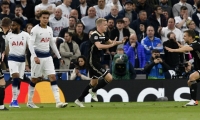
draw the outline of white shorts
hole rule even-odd
[[[15,73],[19,73],[19,76],[22,80],[24,76],[25,66],[25,62],[20,62],[12,61],[8,61],[9,71],[10,71],[10,75],[12,78],[12,74]]]
[[[55,74],[55,70],[53,61],[52,57],[40,58],[39,57],[40,63],[41,64],[36,64],[33,57],[31,57],[31,77],[34,78],[42,77],[42,75],[46,76],[47,75]]]

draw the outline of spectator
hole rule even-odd
[[[26,66],[25,70],[27,71],[30,71],[31,66],[30,57],[31,59],[31,54],[28,48],[27,50],[27,54],[26,55],[28,65],[27,63]],[[31,30],[33,27],[34,26],[30,23],[29,23],[27,24],[26,25],[26,26],[24,30],[26,32],[30,35],[31,31]]]
[[[51,4],[55,4],[57,7],[58,4],[62,4],[62,1],[60,0],[48,0],[48,3]]]
[[[153,26],[148,26],[147,29],[147,35],[141,42],[141,43],[144,47],[145,48],[145,52],[146,62],[148,62],[150,60],[151,56],[151,51],[155,49],[159,50],[161,53],[163,50],[163,46],[161,42],[160,38],[155,37],[154,34],[155,32]]]
[[[178,63],[183,63],[183,55],[182,53],[168,52],[165,48],[164,51],[165,55],[164,53],[164,59],[168,65],[169,65],[172,70],[176,70],[174,69],[180,64]],[[163,47],[169,47],[173,49],[178,49],[179,47],[180,42],[179,44],[176,40],[176,36],[173,32],[169,32],[167,36],[168,38],[168,40],[163,43]]]
[[[189,20],[191,20],[191,17],[188,16],[188,11],[187,7],[183,6],[181,6],[180,11],[180,16],[176,16],[175,19],[177,29],[178,27],[183,33],[185,30],[189,30],[188,29],[186,25],[186,22]]]
[[[38,8],[36,9],[35,10],[35,18],[33,18],[29,20],[29,23],[33,24],[33,26],[34,26],[40,23],[39,16],[40,18],[40,11],[42,11]]]
[[[11,21],[14,17],[15,18],[14,14],[10,13],[9,3],[7,1],[3,1],[1,4],[2,13],[1,11],[0,16],[0,20],[1,20],[5,17],[7,17],[11,19]]]
[[[143,11],[143,10],[139,12],[139,18],[138,19],[133,21],[130,26],[134,31],[135,29],[136,34],[138,35],[142,33],[140,30],[140,24],[143,23],[147,25],[145,26],[149,26],[150,24],[149,20],[147,20],[147,15],[146,11]]]
[[[124,54],[123,48],[118,48],[117,50],[117,54],[114,56],[111,68],[111,72],[114,80],[128,80],[133,79],[131,80],[135,79],[136,75],[136,74],[134,70],[134,68],[131,63],[130,63],[126,54]]]
[[[186,2],[188,0],[180,0],[180,2],[175,4],[172,9],[173,13],[174,18],[175,17],[178,16],[180,16],[180,10],[181,6],[186,6],[188,9],[188,16],[191,17],[194,11],[193,10],[192,6]]]
[[[73,69],[75,68],[71,67],[75,65],[71,64],[71,60],[73,59],[77,59],[79,55],[80,56],[81,55],[80,52],[79,45],[78,47],[77,43],[72,40],[72,35],[73,37],[72,33],[68,32],[66,32],[64,36],[65,42],[61,43],[60,46],[60,50],[59,48],[61,56],[65,64],[61,64],[60,67],[60,69]]]
[[[20,0],[20,4],[18,4],[22,7],[23,13],[23,15],[28,18],[29,21],[31,18],[34,18],[34,7],[36,7],[32,4],[27,2],[27,0]]]
[[[166,11],[167,12],[169,17],[173,17],[172,10],[172,8],[169,4],[168,6],[168,2],[171,0],[160,0],[160,5],[162,8],[163,12]],[[167,16],[166,20],[168,18]]]
[[[193,8],[194,13],[197,9],[197,4],[200,0],[194,0],[194,5],[192,6]]]
[[[1,0],[1,3],[3,3],[5,1],[5,2],[8,2],[10,11],[9,11],[11,14],[14,14],[15,13],[15,6],[16,6],[15,3],[12,3],[10,0]],[[1,9],[3,9],[1,8]],[[1,11],[2,11],[2,10]]]
[[[69,26],[68,19],[66,17],[62,17],[62,10],[61,9],[57,7],[55,10],[55,17],[50,19],[49,21],[49,25],[52,29],[53,31],[53,35],[54,37],[58,37],[59,34],[62,29],[68,27]]]
[[[69,26],[65,28],[61,29],[60,34],[59,32],[59,37],[62,37],[63,39],[65,32],[67,32],[74,33],[76,24],[76,18],[72,16],[73,17],[69,17]]]
[[[87,33],[83,33],[85,32],[83,31],[85,26],[84,27],[83,23],[80,22],[76,24],[76,26],[75,30],[73,34],[73,38],[72,39],[78,44],[79,48],[82,42],[83,43],[85,41],[89,40],[88,34]]]
[[[144,67],[146,63],[145,56],[144,47],[138,42],[137,41],[137,35],[135,34],[131,34],[129,40],[125,46],[124,44],[124,51],[126,55],[127,55],[130,62],[134,68],[144,68]]]
[[[128,40],[130,35],[130,33],[128,29],[124,28],[124,21],[122,19],[118,19],[120,20],[117,20],[116,29],[115,29],[111,31],[111,35],[110,39],[113,40],[117,37],[117,41],[120,41],[125,38]],[[110,47],[110,51],[112,55],[115,55],[117,48],[123,48],[123,45],[125,44],[120,44],[120,45],[112,47],[111,49]]]
[[[196,31],[196,26],[194,21],[192,20],[188,20],[186,23],[186,25],[189,30],[193,30],[195,33],[198,38],[199,36],[200,35],[198,31]]]
[[[77,22],[79,22],[81,21],[77,18],[79,18],[78,13],[79,12],[75,9],[72,9],[70,13],[70,18],[71,16],[75,17]]]
[[[95,5],[94,7],[96,11],[96,16],[99,18],[103,18],[109,14],[110,13],[110,9],[109,6],[106,6],[105,1],[106,0],[98,0],[98,5]]]
[[[155,49],[156,50],[153,50],[151,51],[152,55],[150,56],[152,56],[150,61],[146,64],[144,70],[147,74],[147,79],[165,79],[165,71],[166,73],[169,69],[170,71],[170,67],[164,62],[160,56],[160,51]]]
[[[199,25],[200,21],[200,16],[199,18],[200,14],[200,1],[198,2],[197,3],[197,8],[196,12],[192,15],[192,20],[195,22],[196,28],[197,31],[200,32],[200,23]]]
[[[163,15],[165,16],[166,20],[167,22],[169,18],[169,14],[168,11],[164,10],[163,11]]]
[[[90,3],[91,6],[97,5],[98,3],[98,1],[96,0],[86,0],[87,3]]]
[[[139,30],[140,28],[140,34],[138,36],[138,42],[141,43],[142,39],[143,39],[147,36],[146,33],[146,28],[147,28],[145,23],[140,23]]]
[[[43,2],[40,4],[35,6],[35,10],[38,9],[42,10],[46,10],[49,11],[50,15],[51,14],[49,18],[50,19],[54,17],[55,8],[56,8],[55,4],[52,4],[48,3],[48,0],[40,0]]]
[[[185,62],[184,65],[184,73],[183,71],[182,75],[184,79],[189,79],[190,73],[191,75],[194,71],[195,73],[195,71],[191,63],[188,61],[189,62]],[[198,82],[200,82],[199,79]]]
[[[110,3],[106,3],[106,4],[109,8],[113,8],[111,7],[116,6],[120,12],[122,9],[122,7],[119,1],[120,0],[112,0],[112,2]]]
[[[86,63],[86,59],[85,56],[79,56],[77,59],[76,63],[74,63],[76,67],[74,69],[72,73],[71,72],[70,80],[89,80],[92,78],[88,77],[88,71]]]
[[[87,12],[89,8],[90,7],[86,1],[87,0],[79,0],[80,4],[77,8],[78,14],[78,19],[82,19],[81,18],[88,15],[88,12]]]
[[[119,12],[119,14],[123,16],[124,17],[125,17],[129,18],[130,22],[131,22],[137,19],[137,14],[133,9],[133,2],[131,1],[126,1],[124,5],[125,6],[124,9]]]
[[[114,22],[114,20],[112,19],[108,19],[108,23],[107,26],[108,24],[106,35],[109,39],[111,36],[111,31],[115,29]]]
[[[68,19],[69,19],[71,10],[71,7],[70,6],[72,2],[72,0],[63,0],[63,3],[57,7],[61,9],[63,14],[62,15],[62,16],[67,18]]]
[[[128,29],[131,35],[132,34],[136,34],[134,30],[133,29],[129,27],[130,23],[130,22],[129,18],[125,17],[123,18],[124,22],[124,28]]]
[[[155,36],[161,38],[161,37],[157,31],[158,31],[158,28],[161,27],[166,27],[167,26],[167,22],[165,17],[162,13],[162,9],[161,6],[157,5],[155,5],[154,8],[154,13],[151,15],[150,15],[149,19],[150,23],[154,28],[154,29],[156,32],[155,31]]]
[[[21,7],[22,6],[16,5],[15,12],[15,16],[16,18],[20,18],[23,23],[21,26],[21,30],[23,30],[25,27],[28,21],[27,17],[23,16],[23,11]]]
[[[141,10],[146,11],[147,15],[148,18],[153,12],[153,11],[151,7],[146,1],[147,0],[137,0],[138,2],[136,6],[136,11],[138,14]]]
[[[175,27],[175,19],[173,18],[169,18],[168,21],[167,27],[163,27],[162,29],[161,26],[158,30],[158,31],[161,35],[161,39],[163,43],[164,42],[168,40],[167,35],[169,32],[172,32],[176,34],[176,40],[180,42],[182,44],[184,44],[184,41],[182,35],[183,37],[183,34],[181,30]]]
[[[90,7],[88,10],[88,16],[86,16],[82,18],[81,19],[81,20],[85,26],[85,28],[84,32],[87,33],[96,26],[95,22],[98,17],[96,17],[96,12],[94,7]]]
[[[107,19],[113,19],[114,20],[114,24],[116,27],[116,22],[118,19],[122,19],[124,17],[120,15],[119,12],[118,7],[114,5],[114,6],[111,7],[111,11],[106,17],[105,15],[105,19],[109,20]]]
[[[89,31],[89,39],[86,41],[82,43],[81,43],[80,47],[81,55],[83,55],[87,58],[88,58],[90,46],[90,40],[89,40],[91,36],[91,34],[95,31]]]

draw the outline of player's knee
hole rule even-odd
[[[1,80],[0,78],[0,85],[5,86],[6,84],[6,83],[3,77]]]
[[[189,80],[192,81],[197,81],[195,80],[199,79],[199,73],[197,72],[192,73],[189,77]]]
[[[54,75],[50,75],[48,76],[50,81],[53,82],[51,81],[56,81],[56,76]]]
[[[90,85],[94,87],[95,86],[98,84],[98,79],[95,79],[90,81]]]
[[[105,76],[105,80],[108,82],[111,82],[113,79],[112,75],[109,73]]]

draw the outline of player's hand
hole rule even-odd
[[[10,9],[8,7],[7,12],[6,14],[9,15],[10,13]]]
[[[115,46],[117,43],[116,39],[117,41],[117,37],[113,40],[112,45],[113,46]]]
[[[19,17],[22,17],[22,13],[19,13]]]
[[[163,62],[161,58],[158,58],[159,62],[162,63]]]
[[[174,50],[168,47],[165,47],[165,49],[169,52],[174,52]]]
[[[34,60],[36,64],[40,64],[40,59],[37,57],[35,57]]]
[[[124,37],[122,40],[122,44],[123,44],[127,41],[128,37]]]
[[[154,59],[154,63],[157,64],[159,63],[159,59]]]
[[[136,43],[131,43],[131,47],[133,47],[133,49],[136,45]]]
[[[25,70],[28,72],[30,72],[30,69],[28,65],[26,65]]]

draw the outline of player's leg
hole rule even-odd
[[[9,107],[12,107],[19,108],[18,101],[17,103],[18,93],[18,87],[20,80],[19,73],[20,67],[20,63],[18,62],[12,61],[8,61],[9,70],[12,77],[12,82],[13,80],[12,85],[12,100]]]
[[[40,64],[36,64],[33,58],[31,56],[31,80],[29,84],[28,91],[28,98],[27,107],[32,108],[40,108],[34,104],[33,101],[32,101],[35,89],[35,87],[36,83],[40,80],[39,79],[38,77],[42,76],[42,66],[43,68],[42,64],[42,60],[40,58]]]
[[[186,106],[195,106],[199,104],[197,102],[196,104],[197,90],[197,80],[199,79],[199,75],[200,75],[199,71],[195,71],[197,72],[192,73],[189,78],[188,83],[189,88],[190,86],[190,92],[191,98],[190,102],[187,103]]]
[[[69,104],[67,103],[63,103],[60,101],[60,97],[59,90],[56,79],[55,70],[53,63],[52,57],[47,57],[49,58],[46,58],[43,65],[44,65],[44,69],[43,67],[45,75],[48,75],[48,77],[50,81],[52,90],[56,103],[56,107],[59,108],[63,108],[67,106]]]
[[[8,110],[4,105],[5,89],[5,86],[6,84],[2,70],[0,68],[0,110]]]
[[[93,70],[91,68],[89,71],[90,78],[93,78],[90,82],[85,88],[81,94],[78,98],[78,99],[75,100],[75,104],[76,104],[80,107],[86,107],[82,104],[84,103],[82,102],[86,95],[87,96],[89,92],[89,88],[90,89],[97,85],[98,84],[98,80],[96,77],[96,80],[93,74]]]

